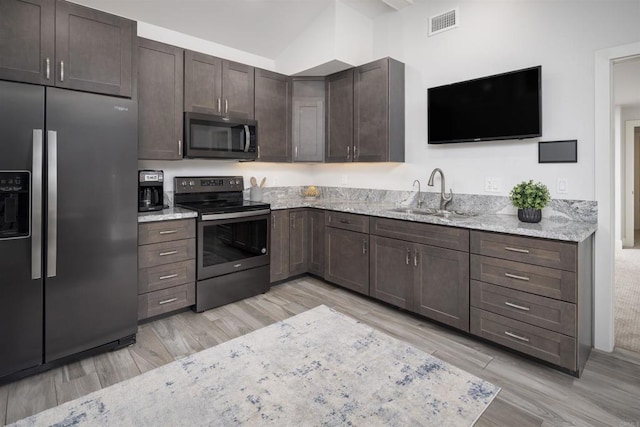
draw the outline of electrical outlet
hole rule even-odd
[[[341,185],[344,186],[348,185],[348,175],[344,174],[342,175],[341,176]]]
[[[499,193],[501,190],[501,182],[500,178],[492,177],[486,177],[485,180],[485,192],[495,193]]]
[[[568,194],[568,182],[566,178],[558,178],[557,181],[557,194]]]
[[[280,186],[280,177],[276,175],[276,176],[273,177],[273,186],[277,187]]]

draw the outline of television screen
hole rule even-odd
[[[542,127],[541,120],[541,66],[530,68],[428,89],[428,144],[456,143],[461,142],[528,138],[541,136]]]

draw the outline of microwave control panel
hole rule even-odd
[[[176,194],[186,193],[235,192],[244,190],[243,176],[226,176],[224,177],[175,177],[174,187]]]

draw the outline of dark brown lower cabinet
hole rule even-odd
[[[325,235],[324,212],[320,210],[310,209],[308,212],[308,225],[309,247],[309,257],[308,272],[320,276],[324,276],[324,253]]]
[[[371,240],[370,269],[370,296],[405,309],[411,309],[413,298],[413,274],[412,251],[413,244],[405,241],[372,235]]]
[[[325,246],[325,265],[324,276],[326,280],[363,294],[369,295],[369,255],[368,251],[369,243],[369,235],[363,233],[330,227],[326,227]]]
[[[309,249],[308,210],[291,210],[289,216],[290,221],[289,238],[289,275],[291,276],[306,273],[308,269]]]
[[[290,255],[289,247],[290,215],[288,210],[272,211],[271,229],[270,268],[270,282],[274,282],[283,280],[289,277],[289,265]]]

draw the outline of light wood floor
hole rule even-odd
[[[140,374],[187,355],[194,353],[320,305],[325,304],[421,349],[499,386],[503,389],[478,422],[478,426],[574,426],[603,425],[629,427],[640,427],[640,354],[618,351],[611,354],[593,351],[582,377],[578,379],[479,342],[420,318],[315,279],[305,277],[273,287],[269,293],[199,314],[186,312],[140,326],[136,344],[127,348],[93,357],[0,387],[0,420],[9,423]]]

